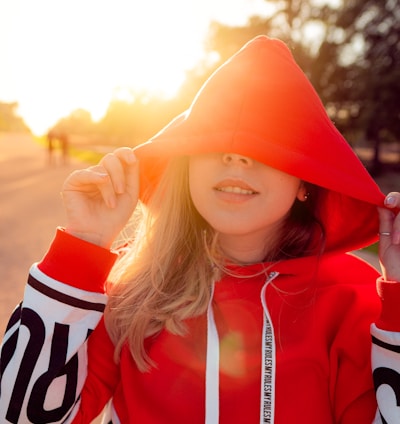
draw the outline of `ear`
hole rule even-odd
[[[305,185],[303,181],[301,181],[300,186],[298,191],[297,196],[296,196],[299,201],[304,202],[308,199],[309,194],[307,191],[307,187],[306,189]]]

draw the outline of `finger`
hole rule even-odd
[[[116,156],[123,162],[127,165],[131,165],[135,163],[136,161],[136,157],[132,149],[128,147],[122,147],[120,148],[119,148],[114,151],[114,155]]]
[[[135,202],[137,202],[139,193],[139,163],[136,158],[132,151],[131,151],[129,155],[129,163],[124,166],[125,174],[126,192],[132,197]]]
[[[115,191],[115,192],[120,194],[124,192],[125,188],[125,174],[123,166],[120,159],[113,153],[108,154],[101,160],[99,165],[105,169],[109,176]]]
[[[385,198],[384,203],[386,207],[391,208],[400,208],[400,193],[398,192],[390,192]]]
[[[381,251],[384,251],[391,245],[393,236],[393,226],[394,216],[391,211],[384,208],[378,208],[379,218],[380,223],[379,226],[380,247]]]
[[[136,159],[133,153],[132,149],[125,147],[114,150],[116,151],[107,155],[101,160],[100,165],[104,167],[110,176],[114,189],[116,193],[121,194],[125,192],[127,179],[127,170],[136,163]]]
[[[392,229],[393,233],[392,240],[393,244],[400,245],[400,212],[398,211],[392,215],[394,216]]]
[[[394,218],[392,225],[392,240],[393,244],[400,245],[400,192],[390,192],[386,197],[384,202],[386,207],[392,209]]]
[[[120,160],[123,166],[125,174],[125,178],[126,190],[131,193],[136,190],[138,192],[138,162],[136,156],[131,148],[124,147],[116,150],[114,153]]]
[[[100,165],[95,168],[98,170],[97,172],[108,175],[101,183],[97,185],[97,189],[98,189],[104,202],[109,208],[114,209],[117,204],[117,195],[115,190],[115,186],[109,173],[106,168],[102,167]]]
[[[105,183],[109,179],[109,175],[103,168],[95,167],[84,169],[75,171],[70,174],[65,181],[62,188],[63,191],[87,191],[88,187],[95,185],[100,185]]]
[[[96,198],[94,197],[99,194],[108,207],[114,208],[116,204],[116,195],[108,173],[102,166],[95,166],[86,169],[75,171],[68,177],[63,186],[63,193],[66,194],[69,192],[80,192],[91,196],[91,198]]]

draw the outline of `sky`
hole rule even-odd
[[[36,135],[44,134],[59,119],[80,108],[88,110],[96,121],[103,116],[112,97],[126,89],[144,90],[172,97],[183,81],[186,70],[192,68],[204,56],[203,45],[211,20],[216,20],[226,24],[243,25],[251,15],[267,15],[270,10],[266,0],[0,0],[0,102],[19,102],[18,113]]]

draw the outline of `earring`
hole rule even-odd
[[[304,193],[304,201],[307,201],[310,195],[310,194],[308,191],[305,195]]]

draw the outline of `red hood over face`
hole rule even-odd
[[[134,149],[140,162],[142,197],[156,184],[170,157],[211,152],[232,152],[247,156],[304,180],[328,189],[328,194],[322,206],[322,220],[326,230],[326,250],[354,250],[376,241],[378,229],[377,205],[382,206],[384,196],[346,141],[330,120],[320,99],[305,75],[296,63],[289,49],[283,42],[263,36],[259,36],[249,42],[218,69],[205,83],[186,112],[179,116],[150,140]]]

